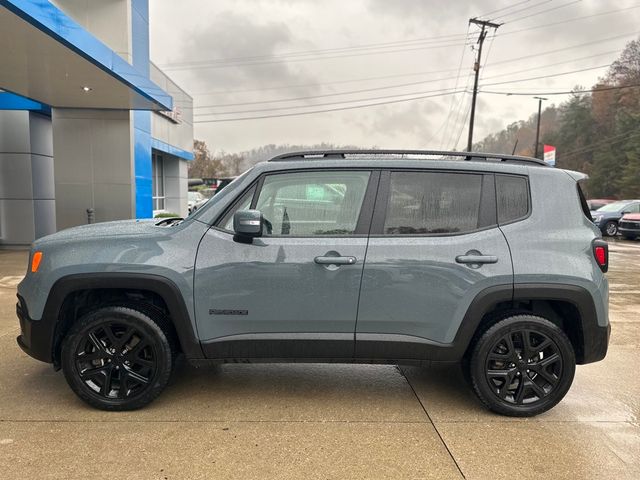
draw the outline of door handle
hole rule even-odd
[[[494,264],[498,262],[498,257],[489,255],[472,255],[466,254],[468,255],[460,255],[455,258],[457,263],[466,264]]]
[[[356,257],[350,256],[318,256],[313,259],[316,264],[327,265],[351,265],[356,264],[357,260]]]

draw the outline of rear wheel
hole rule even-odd
[[[144,313],[134,308],[119,306],[109,306],[84,315],[75,323],[63,342],[61,360],[64,375],[72,390],[83,400],[94,407],[106,410],[131,410],[143,407],[155,399],[167,385],[174,364],[175,352],[174,343],[169,330],[160,326],[167,323],[160,313],[148,308]]]
[[[490,327],[478,340],[473,349],[469,371],[474,391],[480,400],[492,411],[508,416],[533,416],[548,410],[554,406],[565,396],[571,385],[575,371],[575,355],[570,341],[562,330],[546,319],[530,315],[517,315],[502,320]]]

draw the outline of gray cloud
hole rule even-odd
[[[514,4],[513,0],[459,0],[446,2],[433,0],[329,0],[317,1],[287,0],[220,0],[216,2],[155,0],[150,2],[152,57],[158,64],[197,60],[266,55],[321,49],[342,48],[466,33],[469,17]],[[352,50],[349,57],[225,68],[172,70],[167,72],[189,92],[193,92],[196,105],[249,102],[335,93],[441,78],[438,82],[363,93],[241,107],[245,109],[304,105],[315,110],[318,103],[359,99],[365,103],[378,96],[452,88],[463,51],[465,55],[458,84],[461,89],[472,70],[473,56],[470,46],[462,46],[459,38],[436,48],[433,43],[396,44],[394,53],[381,53],[385,48]],[[459,121],[446,123],[451,103],[450,97],[310,115],[224,123],[196,124],[196,137],[205,139],[216,149],[239,151],[265,143],[318,143],[325,141],[341,144],[392,146],[450,147],[461,131],[461,147],[466,139],[466,124],[463,120],[470,102],[467,94],[460,110]],[[517,17],[567,3],[552,2],[509,17],[492,44],[488,38],[483,60],[488,59],[483,75],[493,78],[480,84],[536,77],[609,63],[633,36],[601,43],[597,40],[639,30],[640,9],[571,22],[573,18],[634,6],[638,0],[601,1],[585,0],[568,7],[517,21]],[[476,141],[514,121],[527,118],[538,105],[529,97],[480,94],[475,137]],[[591,86],[605,73],[605,69],[494,86],[492,90],[519,92],[563,90],[577,84]],[[425,134],[443,125],[447,125],[429,145]],[[252,90],[237,94],[202,95],[205,91]],[[350,80],[392,75],[409,75],[377,80]],[[590,45],[568,50],[562,48],[595,41]],[[410,74],[450,70],[428,76]],[[606,52],[595,59],[576,59]],[[504,74],[526,69],[530,71],[508,75]],[[553,102],[560,103],[565,97],[557,96]],[[535,53],[560,50],[539,56]],[[295,85],[309,86],[273,89]],[[566,22],[556,26],[547,26],[556,22]],[[293,109],[273,113],[301,111]]]

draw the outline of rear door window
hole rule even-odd
[[[390,178],[390,187],[383,229],[383,233],[387,235],[444,234],[456,234],[474,231],[481,227],[481,205],[483,186],[483,174],[436,172],[392,172]]]

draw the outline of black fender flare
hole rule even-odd
[[[200,343],[192,325],[191,318],[179,288],[173,281],[163,276],[154,274],[115,272],[103,272],[98,273],[74,274],[62,277],[56,281],[51,289],[45,305],[42,317],[42,321],[53,327],[53,337],[50,343],[51,360],[55,361],[55,346],[60,339],[59,323],[59,315],[64,302],[68,295],[77,291],[101,289],[128,289],[153,292],[161,297],[165,302],[183,352],[188,359],[200,359],[204,357]]]

